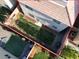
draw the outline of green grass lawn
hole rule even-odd
[[[50,55],[48,54],[50,53],[44,52],[40,52],[36,54],[33,58],[34,59],[51,59]]]
[[[20,37],[16,35],[12,35],[9,41],[6,43],[5,48],[7,50],[11,53],[17,57],[19,57],[23,51],[24,48],[27,43],[23,41],[22,41],[21,37]]]
[[[79,53],[75,50],[73,49],[69,46],[68,46],[64,48],[62,52],[61,57],[63,57],[65,59],[79,59]]]
[[[47,30],[36,25],[32,23],[27,21],[21,16],[18,21],[16,21],[17,26],[22,29],[28,34],[44,42],[44,43],[51,44],[53,42],[55,35],[50,32]]]

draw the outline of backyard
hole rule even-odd
[[[63,50],[61,56],[62,57],[65,59],[79,59],[79,52],[75,50],[69,46],[66,46]]]
[[[17,35],[12,35],[9,40],[5,45],[5,49],[9,52],[16,56],[17,57],[19,57],[22,53],[24,49],[25,45],[26,47],[27,42],[23,41],[22,38]]]
[[[55,35],[46,29],[42,27],[40,27],[36,25],[31,22],[25,21],[27,20],[22,17],[24,16],[20,16],[20,17],[16,22],[16,24],[17,26],[28,34],[36,38],[37,39],[38,39],[43,42],[48,44],[52,44],[52,43],[54,39]]]
[[[11,12],[10,10],[5,7],[1,6],[0,7],[0,22],[4,22],[5,20],[5,18],[7,18],[7,15],[8,17]]]
[[[33,59],[52,59],[49,54],[48,52],[40,52],[36,54]]]

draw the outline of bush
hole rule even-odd
[[[79,59],[79,52],[78,52],[70,47],[71,46],[68,46],[64,48],[62,52],[61,57],[65,58],[66,59]]]
[[[5,16],[0,14],[0,21],[3,22],[4,21],[6,17]]]
[[[0,8],[0,20],[1,22],[5,21],[6,16],[4,15],[8,15],[12,12],[6,8],[2,6]]]
[[[51,59],[49,53],[44,52],[40,52],[36,54],[33,59]]]

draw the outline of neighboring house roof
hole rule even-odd
[[[79,14],[79,0],[76,0],[75,3],[75,16],[76,18]]]
[[[77,6],[77,5],[75,5],[75,1],[77,1],[77,0],[73,0],[71,1],[71,0],[69,0],[68,2],[64,2],[62,1],[61,2],[56,0],[39,0],[39,1],[34,1],[34,0],[18,0],[20,2],[33,8],[36,10],[40,11],[41,13],[45,14],[67,25],[70,26],[74,24],[76,17],[75,15],[78,13],[78,10],[75,12],[75,8],[77,8],[75,6]],[[68,10],[67,10],[68,7]],[[75,13],[77,13],[75,14]],[[52,1],[52,2],[51,1]]]
[[[72,26],[73,24],[74,26],[74,23],[78,15],[79,11],[79,0],[69,0],[67,4],[67,8],[70,20]]]

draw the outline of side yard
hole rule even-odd
[[[46,29],[42,27],[40,27],[36,25],[31,22],[26,21],[22,16],[16,21],[16,25],[25,32],[30,35],[37,39],[38,39],[43,42],[48,44],[48,45],[52,44],[52,43],[54,39],[55,35]]]

